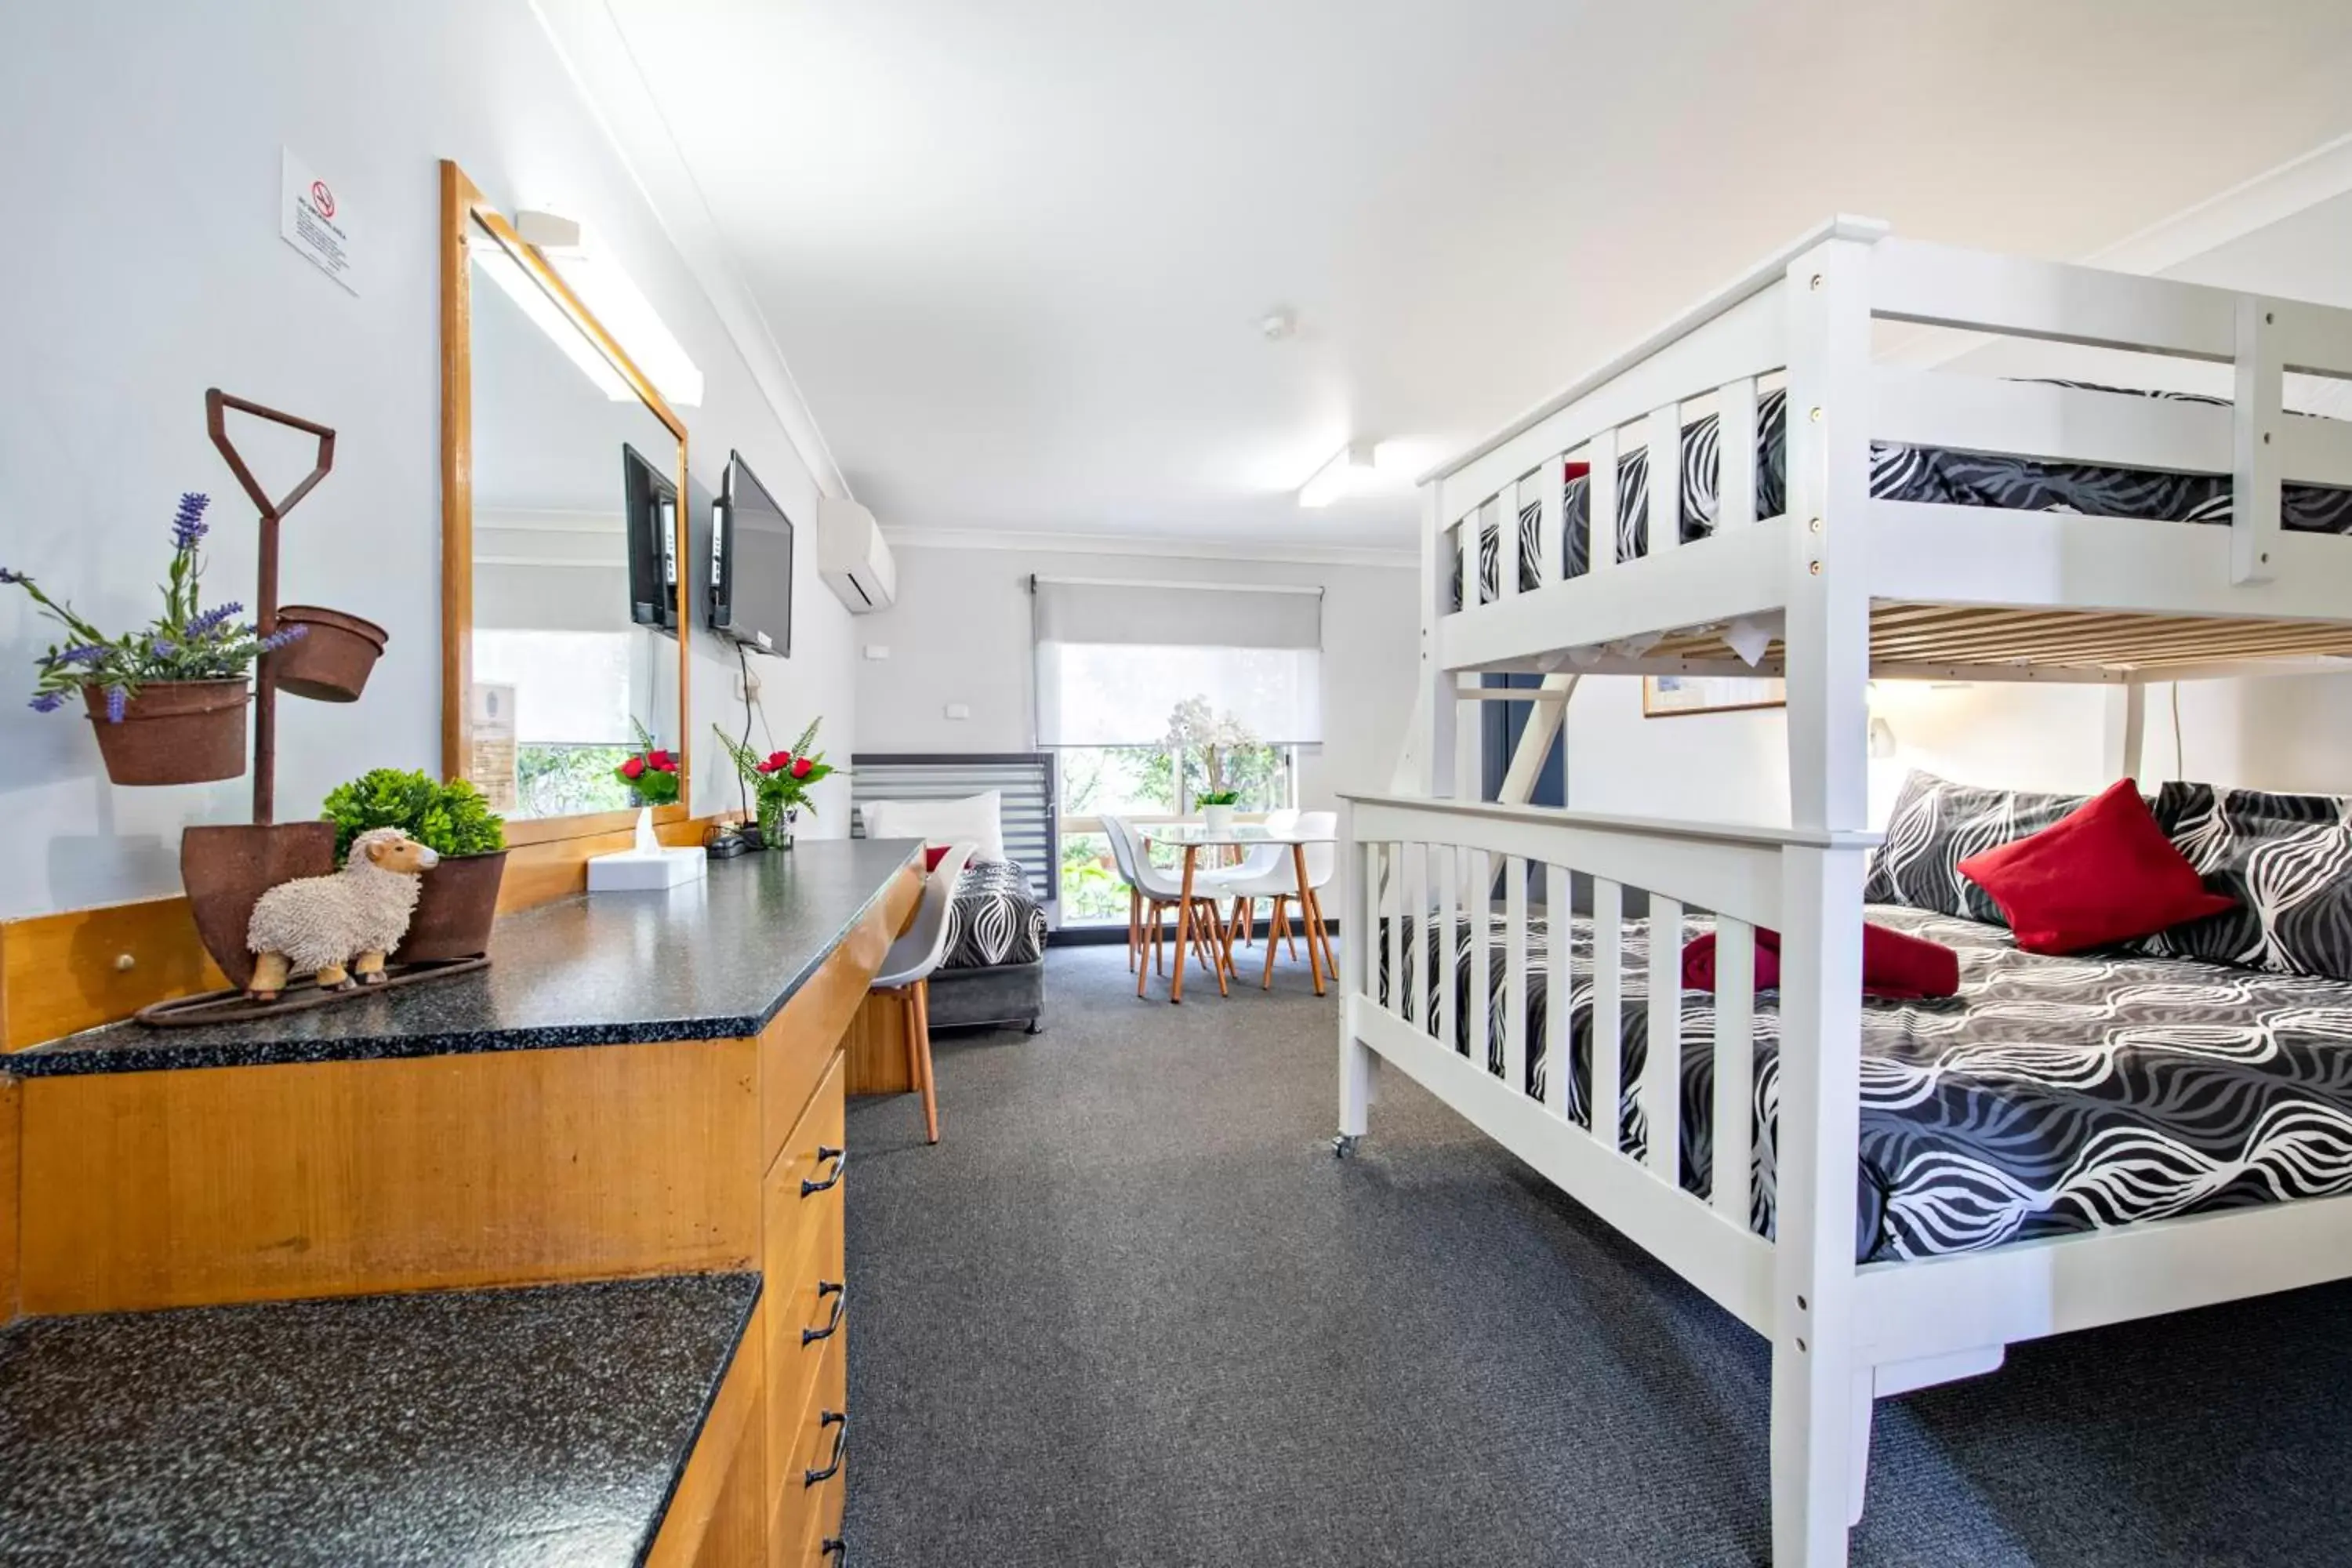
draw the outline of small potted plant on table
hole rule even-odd
[[[812,721],[791,748],[762,755],[713,726],[745,783],[753,788],[759,833],[766,847],[787,850],[792,847],[793,826],[802,808],[815,813],[811,793],[814,785],[835,771],[821,752],[811,751],[822,721],[821,716]]]
[[[423,772],[376,769],[335,788],[326,798],[322,814],[336,828],[335,862],[341,864],[358,836],[377,827],[397,827],[436,852],[439,863],[422,874],[419,898],[406,933],[392,956],[402,963],[437,963],[474,957],[487,952],[506,858],[502,820],[473,784],[464,779],[437,784]]]
[[[258,658],[303,637],[306,626],[291,623],[264,638],[234,601],[204,610],[198,598],[208,497],[183,494],[173,524],[173,550],[163,586],[163,613],[142,629],[110,637],[47,594],[27,574],[0,567],[0,583],[22,587],[47,616],[67,630],[68,639],[38,655],[33,709],[52,712],[78,694],[93,726],[108,776],[117,784],[149,785],[203,783],[236,777],[245,773],[251,669]]]

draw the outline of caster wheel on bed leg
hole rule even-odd
[[[1355,1152],[1360,1140],[1360,1136],[1341,1133],[1335,1135],[1331,1145],[1334,1158],[1346,1159]]]

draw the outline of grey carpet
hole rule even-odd
[[[1765,1344],[1392,1071],[1359,1159],[1333,1160],[1335,1014],[1288,971],[1275,992],[1137,1003],[1117,947],[1050,952],[1046,1033],[942,1036],[937,1052],[943,1142],[924,1147],[914,1098],[853,1101],[848,1209],[853,1432],[847,1533],[859,1568],[983,1564],[1758,1564],[1768,1561]],[[2015,1348],[2003,1372],[1881,1405],[1857,1564],[2108,1567],[2352,1563],[2352,1288],[2329,1287]]]

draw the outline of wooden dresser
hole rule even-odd
[[[605,895],[556,904],[502,921],[489,972],[239,1030],[98,1029],[0,1060],[0,1320],[641,1277],[757,1273],[759,1295],[654,1529],[647,1562],[803,1565],[839,1558],[847,1440],[843,1036],[919,890],[916,846],[859,841],[719,865],[691,894]]]

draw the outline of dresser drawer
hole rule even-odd
[[[769,1533],[772,1561],[797,1566],[815,1559],[826,1536],[838,1534],[844,1497],[848,1424],[845,1404],[847,1360],[838,1336],[824,1347],[811,1400],[787,1432],[780,1451],[785,1458],[777,1483]]]
[[[810,1242],[786,1274],[771,1274],[768,1281],[767,1357],[771,1442],[777,1442],[802,1417],[827,1355],[841,1351],[848,1332],[847,1298],[844,1272],[844,1237],[840,1205],[829,1205]]]

